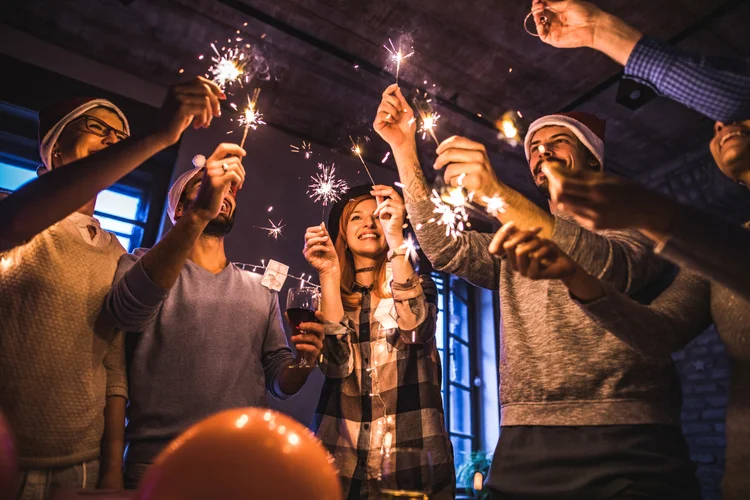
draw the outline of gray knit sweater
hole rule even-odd
[[[725,344],[731,361],[730,392],[726,421],[727,450],[723,492],[725,500],[750,498],[750,477],[747,473],[750,456],[750,401],[748,394],[750,377],[750,300],[716,282],[709,282],[693,271],[681,270],[670,287],[648,306],[640,304],[605,285],[606,297],[580,307],[600,325],[643,354],[658,359],[683,347],[714,322],[718,332]],[[726,227],[723,222],[707,215],[692,215],[692,224],[681,223],[693,210],[682,212],[670,238],[660,249],[663,254],[676,261],[692,265],[695,269],[741,289],[748,290],[750,284],[735,278],[746,273],[749,266],[742,266],[743,261],[726,260],[727,255],[739,252],[738,243],[744,234],[735,226],[729,233],[716,234],[716,227]],[[706,238],[713,233],[716,237]]]
[[[445,235],[445,227],[427,221],[433,217],[434,204],[428,200],[408,205],[407,209],[422,249],[436,268],[461,277],[479,286],[500,290],[502,319],[500,375],[501,417],[503,426],[530,425],[551,425],[574,426],[632,424],[676,424],[679,420],[679,385],[671,358],[649,359],[636,352],[585,315],[571,298],[563,284],[557,281],[532,281],[511,271],[504,262],[489,254],[487,247],[493,235],[468,230],[455,239]],[[626,293],[638,290],[662,272],[664,262],[652,256],[651,245],[639,233],[628,231],[589,232],[569,220],[556,216],[552,239],[590,273]]]

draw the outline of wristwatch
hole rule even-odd
[[[393,257],[401,255],[401,256],[406,255],[406,249],[400,249],[390,250],[387,253],[387,261],[390,262],[393,258]]]

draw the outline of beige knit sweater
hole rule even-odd
[[[123,334],[107,324],[100,315],[104,299],[111,286],[119,257],[125,252],[115,237],[107,247],[99,248],[88,245],[78,236],[55,225],[35,237],[29,242],[0,255],[0,406],[8,419],[18,444],[20,465],[28,469],[67,466],[98,457],[104,428],[104,408],[107,395],[128,396],[123,345]]]

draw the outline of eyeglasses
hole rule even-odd
[[[93,134],[100,137],[106,137],[113,133],[119,142],[129,137],[129,135],[124,132],[110,126],[103,121],[93,116],[84,114],[76,121],[80,121],[83,123],[85,132]]]

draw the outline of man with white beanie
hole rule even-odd
[[[158,125],[149,133],[130,138],[130,129],[123,111],[106,99],[74,98],[51,105],[39,111],[39,150],[43,165],[37,171],[42,175],[0,201],[0,403],[17,440],[20,467],[19,491],[4,492],[21,499],[46,499],[57,488],[122,487],[123,428],[127,393],[122,333],[100,318],[101,305],[112,282],[119,258],[125,251],[113,234],[103,230],[93,215],[96,195],[159,151],[175,143],[187,125],[206,126],[217,111],[221,91],[209,81],[199,78],[171,88],[160,114]]]
[[[135,488],[155,458],[171,441],[193,424],[214,413],[230,408],[266,405],[266,392],[282,400],[298,392],[314,367],[298,367],[285,336],[277,294],[261,285],[261,275],[242,270],[227,260],[224,247],[225,236],[231,231],[236,213],[236,194],[246,178],[242,160],[246,152],[236,144],[220,144],[204,164],[185,173],[173,184],[168,196],[168,214],[174,226],[151,250],[140,249],[121,258],[113,287],[106,300],[106,310],[116,325],[125,331],[130,401],[127,411],[126,440],[128,444],[124,474],[126,488]],[[315,363],[322,346],[323,324],[303,323],[299,327],[308,333],[292,336],[297,352]]]
[[[467,230],[451,238],[441,226],[430,222],[435,208],[416,153],[414,115],[396,84],[385,90],[373,127],[391,146],[404,190],[407,209],[421,247],[436,269],[452,273],[486,289],[499,290],[501,315],[500,368],[501,432],[486,484],[496,499],[557,498],[562,499],[699,498],[698,484],[679,425],[681,393],[672,358],[646,359],[587,317],[560,281],[533,281],[517,274],[513,258],[498,259],[488,250],[494,235]],[[442,169],[447,185],[465,187],[478,201],[501,197],[507,205],[497,218],[506,223],[496,237],[506,244],[493,250],[512,252],[516,245],[535,235],[551,239],[586,271],[625,293],[641,292],[664,272],[663,262],[653,256],[649,241],[634,231],[606,231],[598,233],[585,230],[551,204],[548,212],[497,179],[483,145],[462,137],[451,137],[438,146],[435,169]],[[604,121],[584,112],[544,116],[532,124],[524,142],[534,184],[549,197],[546,178],[540,168],[543,160],[570,169],[602,169],[604,160]]]

